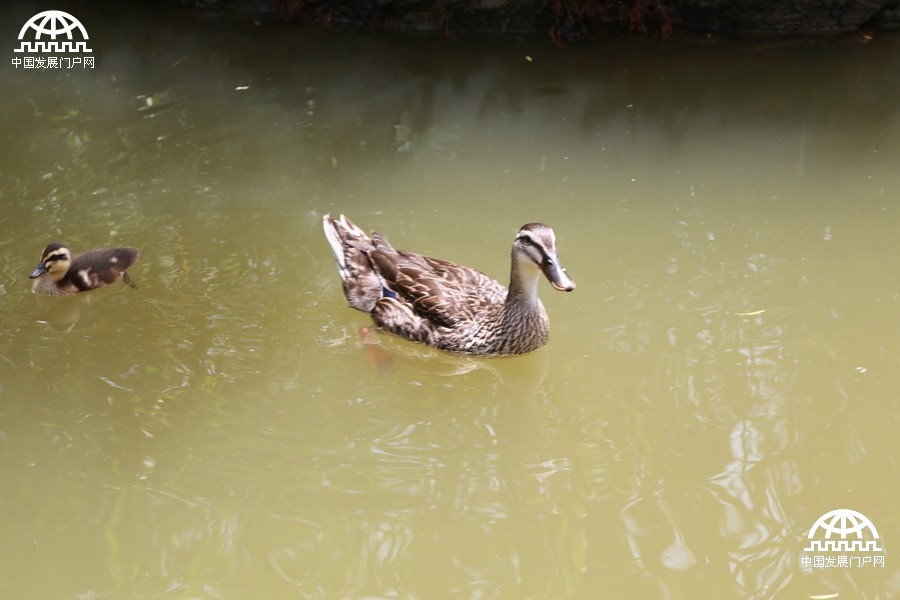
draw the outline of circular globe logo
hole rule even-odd
[[[92,53],[91,49],[87,47],[88,34],[79,20],[70,14],[60,10],[48,10],[39,13],[30,18],[21,29],[19,34],[20,46],[14,52],[19,53],[38,53],[42,54],[55,53]]]
[[[848,509],[836,509],[821,516],[812,527],[808,536],[811,540],[815,535],[816,531],[821,527],[825,532],[825,538],[830,539],[834,536],[839,536],[843,539],[852,534],[859,539],[863,539],[865,530],[869,530],[874,538],[879,537],[871,521],[859,512]]]
[[[836,509],[823,514],[812,526],[807,536],[810,541],[810,545],[806,550],[848,551],[852,552],[880,550],[877,541],[879,537],[874,525],[865,515],[850,509]]]
[[[87,32],[79,20],[66,12],[55,10],[48,10],[33,16],[21,29],[18,40],[22,40],[30,29],[35,32],[34,39],[39,40],[44,34],[54,41],[59,36],[65,35],[68,40],[73,40],[73,31],[77,29],[81,33],[81,38],[85,40],[89,39]]]

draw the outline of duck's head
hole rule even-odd
[[[70,266],[72,257],[69,248],[63,244],[57,243],[51,243],[43,250],[40,262],[30,274],[28,278],[36,279],[45,274],[53,281],[58,281],[64,277]]]
[[[527,273],[537,270],[543,273],[554,288],[561,291],[571,292],[576,286],[560,263],[557,253],[555,242],[555,235],[552,229],[546,225],[539,223],[530,223],[521,227],[515,239],[513,246],[513,258],[527,280]],[[535,272],[535,285],[538,276]]]

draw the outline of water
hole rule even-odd
[[[758,42],[614,39],[561,49],[541,39],[449,37],[433,40],[301,29],[207,15],[81,4],[72,10],[90,33],[99,66],[86,72],[4,70],[0,159],[0,470],[0,596],[14,598],[792,598],[890,598],[900,596],[898,494],[900,280],[892,259],[900,254],[899,38]],[[320,223],[329,210],[385,233],[396,246],[472,265],[505,282],[512,239],[521,224],[539,219],[555,227],[562,261],[579,286],[571,295],[540,287],[552,324],[552,342],[536,354],[514,359],[476,360],[451,356],[381,335],[373,348],[359,335],[368,318],[346,308]],[[56,301],[33,297],[26,277],[46,242],[65,240],[76,250],[117,243],[140,247],[134,290],[123,286]],[[816,568],[801,565],[807,531],[821,514],[850,507],[872,519],[883,543],[884,567]],[[5,7],[1,55],[11,56],[17,30],[39,7]]]

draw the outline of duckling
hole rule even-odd
[[[32,289],[36,293],[54,296],[64,296],[101,287],[122,279],[131,286],[135,287],[125,271],[135,263],[139,256],[138,250],[130,247],[93,249],[73,257],[71,251],[65,244],[51,243],[43,250],[40,261],[29,276],[33,281]]]

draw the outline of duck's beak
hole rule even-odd
[[[562,291],[570,292],[574,290],[576,286],[575,282],[569,277],[566,271],[560,264],[558,258],[554,256],[552,260],[545,260],[541,266],[541,270],[555,289]]]
[[[47,271],[47,270],[43,263],[39,263],[31,273],[30,272],[29,278],[34,279],[39,277]]]

